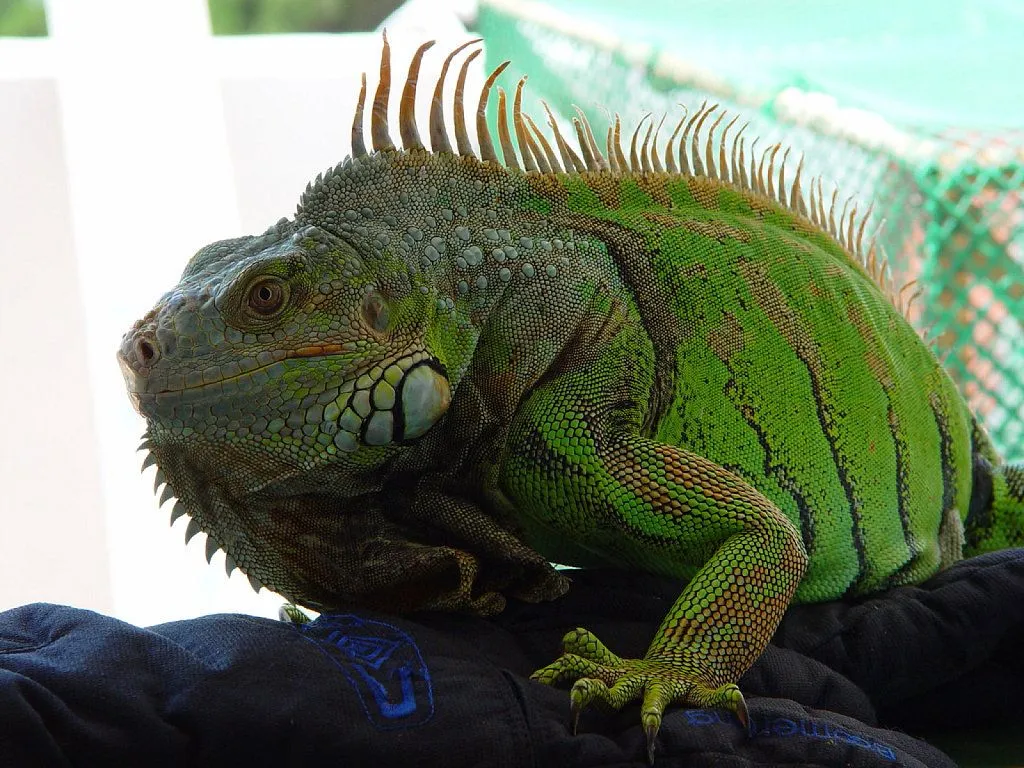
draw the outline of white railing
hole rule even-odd
[[[380,46],[378,35],[301,35],[218,38],[210,36],[205,0],[47,0],[49,39],[0,40],[0,609],[35,600],[74,604],[146,624],[217,610],[273,614],[279,601],[263,593],[258,599],[240,574],[225,578],[221,552],[207,566],[202,535],[183,547],[184,519],[168,530],[168,509],[157,511],[151,470],[140,478],[136,448],[144,425],[129,407],[114,352],[124,331],[174,283],[190,254],[210,240],[256,232],[291,213],[307,181],[345,156],[360,72],[366,69],[373,88]],[[467,38],[450,4],[426,0],[409,4],[387,23],[397,72],[403,72],[416,43],[436,37],[441,51]],[[426,83],[442,58],[439,54],[423,70]]]

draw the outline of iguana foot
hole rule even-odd
[[[570,680],[575,681],[570,692],[572,729],[575,734],[580,713],[584,707],[595,701],[616,710],[634,700],[641,700],[641,715],[647,741],[648,760],[653,762],[656,738],[665,708],[672,703],[711,708],[723,708],[733,712],[746,728],[749,721],[745,701],[737,685],[730,683],[719,685],[707,682],[701,672],[692,662],[679,657],[649,655],[642,659],[624,659],[611,652],[589,631],[577,627],[563,638],[564,652],[558,660],[532,673],[531,678],[548,685]]]
[[[278,610],[278,619],[283,622],[299,625],[305,625],[313,622],[314,618],[304,610],[293,603],[283,603]]]

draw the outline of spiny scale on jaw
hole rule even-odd
[[[158,506],[162,507],[167,501],[174,499],[170,517],[171,527],[179,519],[187,514],[184,504],[177,499],[171,486],[161,470],[157,467],[154,482],[154,493],[160,493]],[[207,533],[207,538],[205,546],[205,556],[208,563],[212,563],[213,556],[222,548],[211,535]],[[202,530],[197,520],[190,517],[185,532],[185,541],[186,545]],[[149,444],[148,439],[144,439],[138,449],[147,451],[141,467],[143,473],[148,467],[156,465],[156,460],[153,454],[148,452]],[[238,567],[237,563],[230,553],[225,550],[225,572],[229,578]],[[247,575],[251,587],[258,593],[264,586],[251,575]]]
[[[157,466],[154,482],[154,493],[160,493],[158,506],[162,507],[168,500],[175,499],[170,515],[170,521],[171,527],[179,519],[187,514],[184,504],[177,499],[171,486],[161,469]],[[148,437],[143,437],[136,451],[146,451],[140,470],[144,472],[148,467],[157,465],[155,455],[150,452],[151,444]],[[202,530],[197,520],[190,516],[185,535],[185,545]],[[206,552],[206,558],[209,564],[213,556],[220,547],[211,536],[207,533]],[[226,574],[229,578],[238,565],[232,555],[225,550],[225,568]],[[252,576],[247,574],[248,581],[253,590],[258,593],[263,587],[259,580]]]
[[[454,130],[458,155],[526,174],[603,174],[628,175],[673,174],[704,177],[771,200],[831,235],[865,270],[905,317],[918,294],[912,282],[900,287],[894,283],[876,241],[877,235],[864,239],[871,208],[861,215],[850,197],[838,209],[839,190],[826,197],[820,175],[804,187],[802,155],[790,182],[787,178],[790,149],[776,143],[757,153],[754,139],[747,162],[746,121],[733,136],[729,133],[740,117],[735,115],[719,130],[728,113],[706,102],[690,116],[685,109],[664,146],[664,165],[660,156],[658,138],[665,116],[655,125],[653,119],[640,142],[640,130],[651,115],[644,116],[633,131],[628,158],[622,147],[622,126],[618,114],[608,129],[603,155],[587,117],[578,106],[572,122],[580,152],[575,151],[563,136],[548,105],[543,102],[556,152],[530,115],[522,109],[522,93],[527,77],[518,80],[513,101],[510,131],[505,90],[498,88],[497,132],[502,158],[497,157],[485,114],[491,91],[509,61],[502,62],[488,76],[479,95],[475,123],[479,158],[474,152],[466,125],[464,87],[469,64],[481,51],[470,52],[459,69],[454,98]],[[379,81],[370,110],[370,135],[373,152],[396,151],[388,123],[388,107],[391,88],[390,46],[385,33],[383,39]],[[416,94],[422,57],[436,42],[428,40],[415,51],[401,93],[399,129],[403,151],[427,151],[421,139],[415,116]],[[429,119],[430,153],[454,155],[443,113],[444,88],[450,66],[457,55],[480,39],[465,42],[447,55],[432,94]],[[364,72],[351,132],[352,157],[367,157],[363,125],[366,97],[366,77]],[[313,190],[331,178],[334,168],[309,185],[298,210]],[[704,140],[699,135],[710,117],[717,112]],[[511,139],[514,131],[519,155]]]
[[[186,514],[185,506],[180,501],[176,500],[172,508],[170,522],[172,526],[179,518]]]

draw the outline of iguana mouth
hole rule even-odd
[[[355,348],[350,344],[324,344],[306,346],[292,350],[267,352],[251,358],[245,358],[234,363],[238,373],[217,377],[209,372],[214,369],[222,372],[227,366],[214,366],[203,371],[195,371],[190,374],[163,375],[158,378],[151,378],[145,370],[135,370],[122,350],[117,352],[117,358],[130,396],[150,396],[174,394],[197,393],[213,390],[227,382],[237,380],[268,369],[288,359],[328,357],[346,352],[354,352]],[[181,380],[181,386],[169,386],[170,382]],[[190,384],[190,377],[199,377],[201,381]]]

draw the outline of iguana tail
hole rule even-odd
[[[974,429],[974,461],[971,502],[964,524],[965,529],[964,556],[968,557],[995,550],[1024,546],[1024,464],[1014,463],[1002,463],[983,430],[975,422]]]

